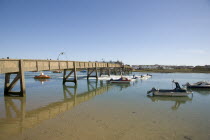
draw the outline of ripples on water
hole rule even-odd
[[[185,97],[153,97],[145,95],[152,87],[163,88],[175,88],[170,81],[174,80],[178,81],[181,85],[187,82],[192,83],[203,80],[210,81],[210,74],[190,74],[174,73],[164,74],[154,73],[152,78],[145,80],[141,80],[139,79],[128,84],[108,84],[105,77],[98,81],[93,79],[86,81],[84,73],[78,73],[79,77],[78,86],[74,88],[73,83],[67,83],[68,86],[62,86],[62,73],[57,73],[45,72],[45,74],[49,75],[53,78],[42,81],[33,79],[34,75],[38,75],[40,73],[25,72],[26,84],[26,97],[3,97],[4,75],[0,75],[0,140],[7,139],[9,136],[22,133],[28,128],[32,128],[46,120],[54,118],[59,114],[71,111],[74,107],[84,104],[94,104],[95,112],[91,110],[94,107],[84,107],[86,111],[91,111],[96,115],[107,116],[103,120],[109,122],[109,119],[114,119],[113,114],[119,118],[117,120],[109,124],[109,125],[118,129],[128,128],[132,125],[131,131],[135,134],[137,138],[176,139],[210,139],[210,113],[209,109],[210,103],[210,90],[193,90],[193,96]],[[105,113],[100,111],[108,109],[109,111]],[[122,125],[116,125],[120,119]],[[135,75],[140,75],[143,73],[135,73]],[[14,89],[18,90],[18,86]]]

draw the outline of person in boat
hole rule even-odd
[[[40,72],[40,75],[44,75],[44,73],[42,72]]]

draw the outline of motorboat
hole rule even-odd
[[[185,85],[182,86],[186,86],[188,88],[210,88],[210,82],[203,81],[199,81],[199,82],[191,84],[190,83],[186,83]]]
[[[186,89],[180,87],[179,83],[174,81],[171,81],[176,85],[175,89],[159,89],[153,88],[149,91],[146,93],[148,94],[152,93],[154,97],[155,96],[172,96],[176,97],[187,96],[190,94],[192,94],[192,93],[191,91],[187,91]]]
[[[120,79],[115,79],[117,80],[111,79],[110,78],[110,83],[130,83],[132,81],[130,80],[129,79],[125,77],[121,77]]]
[[[152,75],[150,74],[146,74],[147,77],[152,77]]]
[[[138,78],[143,79],[147,79],[152,77],[152,75],[148,74],[144,75],[142,75]]]
[[[138,79],[138,77],[134,75],[133,75],[132,79],[134,80]]]
[[[45,74],[41,72],[40,75],[34,77],[34,79],[50,79],[51,77],[47,75],[43,75]]]

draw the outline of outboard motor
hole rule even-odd
[[[157,90],[153,87],[150,91],[147,92],[147,94],[149,94]]]

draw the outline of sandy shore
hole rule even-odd
[[[185,120],[181,121],[177,121],[175,118],[178,116],[169,115],[163,118],[160,117],[161,111],[158,115],[159,117],[155,118],[153,114],[153,110],[147,111],[143,111],[141,107],[137,108],[123,108],[123,105],[116,105],[113,107],[114,103],[110,103],[108,104],[104,102],[98,103],[100,102],[92,102],[90,103],[84,103],[62,114],[60,114],[55,118],[47,120],[42,123],[37,125],[33,128],[27,129],[21,134],[7,138],[7,140],[48,140],[46,139],[55,140],[115,140],[155,140],[159,140],[178,139],[182,140],[203,139],[208,139],[208,136],[202,135],[202,131],[198,128],[189,129],[194,126],[184,126]],[[200,132],[198,137],[195,132]],[[174,125],[175,127],[170,127]],[[176,126],[181,126],[180,128]]]

